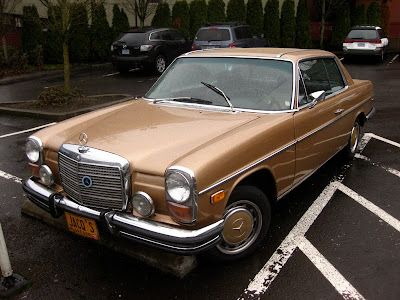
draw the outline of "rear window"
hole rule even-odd
[[[351,30],[347,37],[349,39],[354,39],[367,40],[378,39],[378,35],[377,31],[372,29],[370,30],[362,30],[354,29],[356,30]]]
[[[195,38],[195,40],[200,41],[228,41],[231,39],[229,30],[227,29],[200,29]]]
[[[147,39],[147,33],[137,32],[131,32],[127,33],[124,33],[119,36],[117,40],[117,41],[124,42],[127,44],[131,44],[142,43]]]

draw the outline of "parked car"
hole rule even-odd
[[[162,74],[170,63],[178,56],[191,50],[191,41],[181,33],[175,29],[167,28],[156,29],[148,28],[146,29],[140,29],[128,32],[122,33],[111,46],[112,58],[112,64],[116,67],[119,72],[124,73],[128,72],[132,68],[144,67],[149,69],[153,69],[157,74]]]
[[[374,56],[378,58],[382,63],[386,55],[389,42],[388,37],[380,27],[376,26],[354,26],[351,30],[347,36],[343,43],[343,49],[344,57],[347,58],[351,55],[363,55]]]
[[[22,186],[31,201],[55,217],[65,215],[70,230],[78,234],[95,239],[110,235],[143,243],[177,253],[190,254],[206,251],[220,259],[231,260],[251,254],[266,236],[273,212],[271,204],[279,200],[314,173],[323,164],[340,151],[351,158],[359,146],[361,127],[375,114],[373,86],[369,80],[353,80],[336,56],[329,52],[318,50],[259,48],[245,49],[234,48],[190,52],[177,58],[144,97],[66,120],[36,133],[28,138],[26,150],[32,175]]]
[[[258,36],[253,33],[253,29],[248,25],[235,22],[217,23],[199,29],[195,36],[192,46],[192,50],[196,50],[220,48],[237,47],[243,48],[266,47],[267,43],[266,39],[262,36]]]

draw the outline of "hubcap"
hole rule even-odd
[[[162,73],[165,69],[166,65],[165,60],[161,57],[159,58],[158,58],[156,63],[157,67],[157,71],[160,73]]]
[[[353,128],[351,134],[351,145],[350,149],[351,153],[355,153],[356,150],[358,145],[359,137],[359,127],[358,123],[356,123]]]
[[[222,234],[222,242],[217,247],[222,253],[229,254],[237,254],[243,252],[251,246],[257,238],[261,230],[262,224],[262,215],[258,206],[251,202],[246,200],[242,200],[234,203],[227,207],[224,217],[225,221],[224,228]]]

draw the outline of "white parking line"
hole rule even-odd
[[[34,131],[47,127],[51,126],[56,124],[56,122],[51,123],[47,124],[44,125],[29,129],[21,131],[8,134],[7,134],[0,136],[0,138],[4,138],[7,137],[21,134],[29,132]]]
[[[256,298],[260,298],[267,290],[273,281],[277,276],[293,253],[298,247],[320,271],[324,276],[335,288],[340,293],[344,299],[364,299],[362,295],[341,275],[305,237],[307,231],[333,196],[336,191],[339,190],[357,202],[391,226],[400,232],[400,221],[395,218],[377,206],[338,181],[334,181],[327,186],[293,228],[267,262],[259,272],[252,280],[239,299]],[[377,139],[400,148],[400,144],[386,139],[371,133],[368,133],[363,136],[360,147],[362,151],[371,138]],[[398,171],[390,168],[384,168],[389,172],[398,176]],[[368,159],[360,154],[357,154],[357,158]]]
[[[373,162],[367,157],[363,155],[357,153],[355,156],[356,158],[364,160],[370,163],[374,166],[376,166],[380,167],[386,171],[396,176],[400,177],[400,171],[397,170],[389,167],[381,166],[380,164]]]
[[[13,175],[7,173],[0,170],[0,177],[11,180],[13,180],[17,183],[22,184],[22,179]]]
[[[310,260],[343,297],[345,299],[365,299],[338,271],[305,237],[299,237],[298,242],[298,247]]]

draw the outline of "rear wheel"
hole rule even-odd
[[[361,136],[361,128],[359,119],[358,118],[355,122],[351,131],[348,143],[345,149],[344,148],[344,153],[347,159],[353,159],[354,156],[358,148],[360,142]]]
[[[167,66],[167,62],[165,57],[162,55],[158,55],[155,60],[155,66],[154,64],[155,70],[155,72],[160,75],[164,72]]]
[[[263,192],[257,188],[252,186],[239,186],[233,192],[224,213],[225,224],[221,235],[222,239],[220,243],[209,253],[220,260],[229,261],[238,259],[248,255],[254,251],[264,238],[269,228],[271,217],[271,210],[269,201]]]

